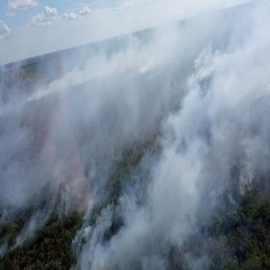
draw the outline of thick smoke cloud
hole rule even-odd
[[[31,208],[33,212],[17,241],[17,246],[33,235],[55,209],[62,215],[75,208],[86,214],[83,226],[74,240],[74,247],[78,252],[78,269],[171,269],[172,260],[176,265],[186,260],[194,270],[207,268],[207,257],[196,261],[181,252],[183,243],[188,234],[197,230],[197,224],[210,215],[220,195],[226,190],[231,201],[236,205],[243,185],[252,181],[256,177],[265,177],[269,172],[269,144],[270,128],[267,118],[269,111],[269,59],[270,38],[268,32],[270,24],[268,3],[260,2],[213,13],[95,44],[90,49],[80,51],[70,58],[60,59],[60,67],[47,66],[33,74],[50,74],[44,77],[30,77],[18,74],[10,75],[12,81],[1,80],[1,94],[0,145],[1,188],[0,193],[2,214],[1,224],[13,219],[18,210]],[[109,188],[113,173],[124,158],[126,150],[139,148],[150,139],[153,149],[147,149],[140,161],[127,176],[116,202],[112,200]],[[122,225],[109,237],[104,237],[117,217]],[[89,221],[97,204],[103,206],[94,223]],[[82,235],[87,243],[80,243]],[[10,92],[4,93],[10,86]]]
[[[136,194],[123,193],[119,209],[124,221],[124,225],[117,234],[104,244],[103,234],[112,225],[114,209],[107,207],[101,215],[96,226],[86,228],[85,232],[91,236],[82,253],[80,268],[85,269],[137,269],[170,269],[169,258],[170,247],[176,247],[180,251],[185,236],[190,232],[196,231],[196,223],[208,215],[220,196],[224,191],[228,192],[230,199],[235,205],[244,185],[250,183],[257,177],[266,177],[269,173],[269,125],[267,119],[269,107],[268,93],[269,89],[269,60],[265,56],[269,54],[269,4],[259,3],[258,5],[236,10],[232,17],[222,18],[212,18],[209,25],[221,22],[226,23],[225,32],[218,31],[218,37],[212,37],[212,43],[207,46],[195,61],[195,71],[187,79],[187,94],[183,100],[179,99],[181,106],[180,110],[172,114],[163,122],[162,137],[162,151],[157,162],[153,163],[146,196],[146,203],[142,206],[136,202]],[[190,267],[197,269],[207,268],[207,260],[198,261],[194,259],[190,260]],[[191,32],[196,35],[201,31],[199,26]],[[238,177],[233,176],[238,172]]]
[[[26,68],[23,74],[15,73],[3,78],[2,82],[1,137],[1,184],[1,203],[4,208],[3,223],[10,216],[8,212],[42,202],[46,196],[52,196],[51,202],[60,202],[66,210],[71,205],[82,205],[90,198],[101,201],[106,197],[106,183],[113,167],[121,158],[123,150],[158,133],[160,123],[166,114],[176,105],[173,99],[184,94],[176,88],[183,86],[184,79],[191,70],[190,58],[194,58],[208,42],[208,36],[199,35],[196,41],[199,47],[188,51],[189,40],[182,38],[191,30],[187,27],[178,26],[161,28],[155,31],[151,30],[102,43],[98,49],[94,44],[88,55],[89,59],[85,62],[86,53],[81,52],[67,62],[63,59],[61,65],[63,76],[55,80],[50,74],[59,73],[58,66],[42,66],[36,70]],[[207,23],[208,19],[204,18],[195,24]],[[182,35],[176,35],[179,28],[183,28]],[[181,63],[176,58],[182,58]],[[91,193],[86,192],[90,187]],[[45,70],[46,77],[42,77]],[[71,63],[76,59],[76,64]],[[54,209],[52,204],[49,209]]]

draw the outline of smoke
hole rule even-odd
[[[264,3],[237,10],[232,16],[211,18],[207,26],[196,25],[191,32],[194,36],[199,35],[201,29],[210,29],[210,25],[217,24],[221,22],[226,24],[224,32],[218,31],[211,38],[211,43],[203,50],[195,61],[194,71],[187,79],[185,99],[178,98],[180,108],[163,120],[161,138],[162,150],[158,155],[157,160],[150,165],[150,176],[144,175],[142,181],[147,181],[147,190],[142,204],[138,202],[137,188],[134,192],[123,192],[116,208],[113,203],[106,207],[101,213],[95,224],[85,227],[85,235],[89,239],[81,254],[79,269],[171,269],[174,255],[179,257],[180,263],[188,263],[190,267],[198,269],[207,268],[207,259],[193,260],[180,257],[185,235],[196,232],[198,222],[210,215],[220,196],[226,191],[231,201],[236,205],[244,185],[250,183],[257,177],[266,177],[269,173],[269,125],[267,119],[269,107],[269,62],[266,56],[269,52],[269,19],[267,15],[269,11],[269,5]],[[120,216],[124,224],[108,239],[103,237],[115,226],[115,219]],[[170,255],[175,248],[180,254]]]
[[[14,217],[13,212],[34,205],[41,205],[50,198],[49,210],[45,207],[47,215],[42,215],[44,223],[57,202],[62,206],[61,211],[67,212],[74,205],[80,209],[85,209],[88,199],[100,201],[109,196],[106,191],[108,179],[114,166],[122,157],[123,151],[158,134],[161,121],[175,105],[174,99],[184,94],[176,89],[184,84],[184,79],[191,70],[190,58],[194,58],[209,40],[207,36],[199,35],[196,40],[198,48],[188,51],[190,40],[182,38],[194,27],[192,23],[189,27],[179,25],[157,29],[131,35],[101,43],[98,48],[95,44],[84,52],[78,52],[70,58],[57,59],[52,65],[44,63],[35,64],[13,70],[9,67],[2,72],[1,125],[1,194],[2,222],[7,222]],[[194,24],[207,24],[208,18],[203,18]],[[29,221],[31,231],[35,222]],[[182,35],[177,35],[179,29],[183,28]],[[60,60],[60,73],[57,61]],[[180,63],[176,58],[182,58]]]
[[[15,68],[11,74],[3,69],[1,76],[0,149],[0,191],[1,225],[15,219],[18,212],[27,209],[31,213],[15,245],[20,245],[33,236],[55,210],[62,216],[74,208],[85,214],[84,223],[73,242],[78,256],[77,269],[173,269],[174,265],[187,264],[193,269],[207,268],[207,258],[194,259],[183,252],[183,244],[188,234],[196,232],[199,224],[210,216],[221,195],[226,191],[232,203],[237,204],[244,185],[253,181],[254,177],[264,177],[269,173],[270,129],[267,118],[269,113],[269,62],[270,38],[268,31],[270,24],[268,3],[262,1],[169,24],[97,43],[55,61],[50,65],[41,63],[33,68]]]

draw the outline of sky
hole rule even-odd
[[[170,19],[188,17],[213,10],[218,9],[248,1],[249,0],[207,0],[199,2],[194,0],[190,1],[186,0],[109,0],[61,0],[57,1],[53,0],[0,0],[0,65],[39,55],[72,47],[87,43],[104,39],[131,32],[160,24]]]

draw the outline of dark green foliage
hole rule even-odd
[[[270,192],[267,179],[255,180],[251,187],[247,187],[243,195],[238,191],[233,193],[228,190],[219,198],[219,202],[214,211],[204,220],[201,215],[198,219],[198,225],[195,232],[187,236],[183,246],[170,246],[163,249],[161,255],[166,261],[169,270],[185,270],[195,261],[205,257],[207,261],[199,262],[201,269],[225,270],[248,269],[270,269]],[[21,247],[8,251],[0,261],[0,270],[33,269],[69,269],[77,262],[71,246],[72,241],[77,231],[82,226],[82,218],[78,213],[74,212],[68,216],[61,219],[52,216],[42,229],[36,234],[35,238]],[[103,232],[104,245],[112,239],[125,225],[119,209],[119,199],[126,185],[132,185],[132,175],[140,163],[146,152],[150,152],[155,147],[153,141],[149,140],[146,144],[133,148],[123,153],[123,158],[115,167],[111,175],[108,187],[108,195],[105,199],[95,206],[88,222],[92,227],[96,226],[101,215],[109,207],[112,214],[110,226]],[[10,222],[0,228],[0,244],[8,242],[8,246],[12,248],[15,239],[22,229],[25,223],[24,221],[29,219],[31,211],[30,209],[14,222]],[[82,245],[89,240],[83,235],[80,240]],[[229,198],[230,194],[234,194],[234,199]],[[237,178],[237,174],[234,170],[233,175]],[[37,208],[43,207],[41,203]],[[238,186],[231,189],[239,189]]]
[[[145,154],[153,152],[158,151],[158,145],[156,142],[156,134],[146,139],[143,143],[139,143],[127,149],[123,152],[121,160],[115,165],[114,169],[111,174],[106,189],[108,191],[108,195],[105,200],[98,204],[94,206],[89,222],[89,225],[94,226],[98,217],[99,217],[104,209],[109,206],[113,207],[115,213],[114,214],[112,224],[108,231],[104,234],[104,241],[109,240],[118,232],[120,228],[124,225],[121,217],[116,211],[118,204],[118,200],[127,184],[132,184],[132,179],[131,175],[139,165],[141,161]]]
[[[10,247],[14,245],[15,244],[15,240],[19,233],[23,228],[25,223],[25,221],[29,219],[29,216],[27,211],[21,211],[18,215],[15,220],[8,222],[7,221],[4,225],[0,226],[0,245],[7,243],[8,247]]]
[[[14,242],[15,239],[19,232],[22,228],[23,226],[18,222],[12,222],[7,225],[0,228],[0,245],[4,244],[7,240],[9,246],[11,246]]]
[[[137,168],[143,157],[147,152],[154,151],[159,147],[156,144],[155,136],[154,136],[147,139],[142,143],[135,145],[129,149],[128,149],[123,153],[121,161],[117,164],[111,175],[109,182],[108,189],[110,192],[109,197],[116,201],[121,194],[122,189],[131,173]]]
[[[68,216],[61,219],[60,220],[53,216],[49,220],[39,233],[28,243],[27,243],[22,247],[18,247],[8,252],[0,261],[0,269],[10,270],[25,269],[29,270],[36,269],[46,269],[50,270],[65,269],[69,269],[75,262],[75,256],[71,247],[72,240],[82,223],[82,219],[78,213],[74,212]]]
[[[264,192],[257,189],[250,190],[246,190],[245,194],[242,196],[239,208],[237,210],[229,211],[218,217],[208,228],[208,237],[212,237],[224,243],[226,247],[226,251],[218,252],[213,255],[212,260],[211,269],[270,269],[270,199]]]
[[[104,241],[109,241],[113,236],[117,234],[117,233],[123,225],[123,221],[122,220],[120,217],[114,217],[114,218],[111,225],[107,231],[105,231],[104,237]]]

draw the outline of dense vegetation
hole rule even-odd
[[[208,235],[224,243],[225,251],[213,253],[211,269],[243,269],[247,270],[252,269],[270,269],[270,197],[263,192],[257,189],[253,189],[251,190],[247,190],[242,197],[239,207],[235,210],[231,211],[227,211],[222,215],[218,217],[208,229]]]
[[[200,220],[197,230],[193,235],[189,235],[181,249],[171,246],[164,255],[168,261],[169,270],[178,269],[188,269],[187,258],[197,259],[206,258],[207,262],[201,265],[201,270],[205,268],[223,270],[246,269],[270,269],[270,193],[266,178],[262,181],[255,180],[252,186],[247,186],[242,195],[237,194],[238,202],[228,200],[229,192],[225,192],[210,219],[204,221]],[[69,269],[76,264],[76,257],[72,248],[72,242],[78,230],[82,225],[82,218],[77,212],[73,212],[61,219],[53,214],[48,221],[38,233],[23,246],[10,249],[14,245],[16,237],[22,229],[27,216],[22,215],[15,221],[0,228],[0,244],[8,243],[9,251],[0,259],[0,269],[10,270],[23,269]],[[95,206],[88,222],[90,226],[95,227],[98,218],[106,207],[110,207],[116,211],[111,225],[104,235],[104,242],[109,241],[124,225],[122,218],[117,211],[119,197],[127,181],[133,181],[131,176],[139,165],[146,151],[154,149],[151,139],[146,145],[123,153],[123,160],[117,164],[107,188],[108,196],[106,200]],[[82,244],[88,239],[81,239]]]
[[[53,214],[43,228],[38,232],[34,238],[29,240],[29,242],[22,246],[14,249],[10,249],[15,244],[15,240],[23,228],[25,223],[30,217],[27,213],[32,211],[25,213],[20,213],[16,220],[9,223],[5,226],[0,227],[0,245],[7,243],[9,250],[0,260],[0,270],[43,269],[53,270],[62,269],[69,269],[76,264],[76,257],[72,247],[72,241],[82,224],[82,217],[75,211],[60,220]],[[152,148],[154,140],[150,138],[145,143],[131,148],[123,153],[123,158],[116,164],[107,187],[108,193],[107,199],[96,205],[89,220],[89,225],[95,226],[96,220],[103,210],[110,205],[116,209],[118,204],[118,199],[125,185],[127,178],[135,169],[139,164],[146,151]],[[113,235],[115,235],[123,224],[121,217],[116,214],[111,226],[104,234],[104,241],[109,241]],[[82,236],[82,243],[86,241]],[[44,206],[47,203],[43,202]]]
[[[201,258],[207,258],[208,262],[207,265],[210,270],[234,270],[238,269],[249,270],[270,269],[270,191],[256,182],[251,187],[247,187],[244,193],[240,196],[239,205],[234,204],[223,198],[210,220],[199,226],[198,232],[195,233],[187,238],[184,248],[184,253],[191,254],[195,260]],[[224,194],[225,198],[229,194]]]
[[[7,270],[17,270],[25,269],[29,270],[40,269],[56,270],[65,269],[69,269],[75,262],[75,256],[72,250],[71,245],[73,239],[77,231],[81,227],[82,220],[79,214],[75,212],[73,212],[65,218],[59,219],[54,216],[50,218],[43,228],[39,231],[37,235],[22,247],[18,247],[9,251],[0,261],[0,269]],[[3,228],[1,232],[1,237],[3,238],[5,234],[12,234],[10,239],[12,240],[20,227],[20,221],[9,224],[8,228]]]

